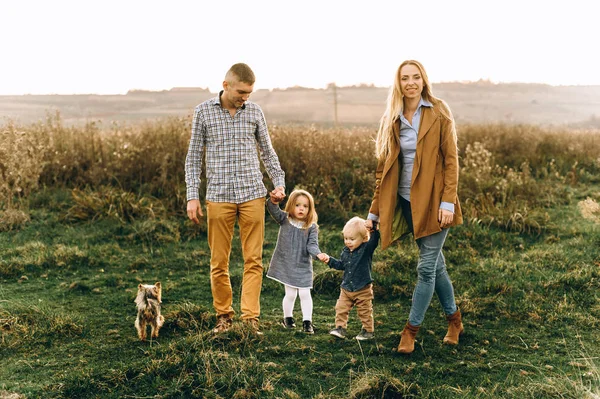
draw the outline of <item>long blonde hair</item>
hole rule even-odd
[[[425,70],[422,64],[415,60],[406,60],[400,64],[395,74],[394,83],[390,88],[386,104],[386,109],[381,119],[376,139],[376,155],[378,159],[385,159],[390,154],[392,146],[397,139],[393,133],[393,127],[403,110],[404,104],[404,100],[401,88],[401,69],[406,65],[415,65],[419,70],[423,80],[423,89],[421,94],[422,98],[428,101],[434,105],[441,104],[440,111],[444,117],[451,118],[450,110],[443,101],[432,94],[431,85]]]
[[[304,190],[298,189],[293,191],[290,195],[285,207],[285,211],[290,215],[292,214],[294,208],[299,197],[303,196],[307,198],[309,203],[309,208],[306,219],[305,218],[303,229],[307,229],[313,224],[317,224],[318,218],[315,207],[314,200],[311,194]]]

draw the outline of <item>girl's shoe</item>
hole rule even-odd
[[[314,334],[314,328],[312,322],[308,320],[304,320],[303,323],[303,332],[307,333],[308,334]]]
[[[284,317],[282,321],[282,326],[287,329],[291,329],[296,327],[295,320],[291,317]]]

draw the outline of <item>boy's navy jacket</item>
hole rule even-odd
[[[344,271],[343,276],[343,280],[341,284],[341,288],[353,292],[360,290],[373,281],[371,276],[372,264],[372,257],[379,241],[379,230],[375,230],[370,233],[370,238],[368,242],[362,244],[352,252],[346,247],[342,250],[340,260],[330,257],[329,264],[330,268]]]

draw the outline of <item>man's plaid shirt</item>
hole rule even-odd
[[[266,196],[267,190],[263,182],[257,147],[266,170],[275,187],[285,186],[285,175],[280,166],[279,160],[272,146],[263,112],[257,104],[247,101],[236,113],[234,117],[220,105],[220,95],[196,106],[193,121],[191,138],[185,164],[185,177],[187,188],[187,200],[199,199],[199,192],[203,155],[206,149],[207,201],[220,202],[241,203]]]

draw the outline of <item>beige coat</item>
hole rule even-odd
[[[423,107],[412,174],[411,193],[411,206],[415,240],[441,231],[438,215],[441,202],[453,203],[455,207],[454,219],[450,226],[454,226],[463,223],[462,214],[457,192],[459,169],[456,131],[453,119],[443,116],[440,111],[442,106],[451,114],[445,103],[439,103],[431,107]],[[376,184],[373,200],[369,212],[379,216],[381,240],[383,250],[407,232],[408,228],[397,201],[400,170],[399,156],[400,152],[399,139],[400,123],[399,118],[394,125],[394,134],[398,139],[394,144],[387,159],[379,160],[376,172]]]

